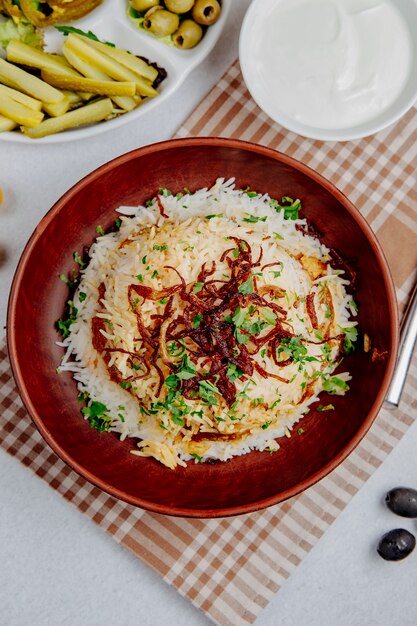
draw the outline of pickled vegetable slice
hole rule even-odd
[[[113,111],[113,106],[111,100],[106,98],[83,106],[73,111],[71,111],[59,117],[47,119],[33,128],[22,127],[22,132],[27,136],[31,138],[39,138],[65,130],[87,124],[101,121],[109,117]]]
[[[4,94],[0,94],[0,114],[19,124],[22,124],[29,127],[33,127],[39,124],[43,120],[44,116],[43,112],[37,111],[22,104]]]
[[[12,84],[28,95],[48,103],[56,103],[62,101],[65,97],[63,93],[40,79],[27,72],[0,58],[0,81]]]
[[[49,84],[62,89],[67,89],[75,91],[93,93],[101,95],[134,96],[136,91],[136,87],[134,82],[127,82],[107,80],[99,80],[82,77],[71,77],[45,70],[42,70],[42,78]]]

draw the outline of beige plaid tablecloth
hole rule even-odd
[[[0,445],[47,482],[53,488],[157,572],[217,624],[228,626],[253,623],[261,611],[358,490],[384,460],[417,416],[417,359],[413,361],[402,399],[401,410],[390,411],[383,409],[369,433],[350,457],[326,478],[302,494],[280,505],[250,515],[216,520],[188,520],[152,514],[115,500],[74,473],[46,446],[23,407],[14,384],[4,342],[0,347]],[[246,90],[237,64],[235,62],[179,130],[177,136],[214,136],[235,137],[269,146],[303,161],[327,177],[347,195],[363,213],[377,234],[390,264],[402,309],[412,288],[417,266],[417,109],[412,109],[394,126],[372,137],[347,143],[325,143],[302,138],[279,127],[260,111]]]

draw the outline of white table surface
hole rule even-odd
[[[0,626],[169,626],[201,626],[212,623],[149,568],[129,553],[16,460],[0,450]],[[395,517],[382,502],[387,489],[401,484],[417,487],[417,424],[413,425],[400,443],[355,497],[289,579],[257,620],[257,626],[416,626],[417,552],[401,563],[387,563],[378,556],[375,549],[379,537],[389,529],[402,526],[417,533],[417,522]],[[206,61],[190,75],[181,89],[152,114],[119,130],[72,143],[30,146],[0,142],[0,185],[5,196],[0,211],[0,324],[5,325],[7,300],[13,273],[26,241],[40,219],[65,190],[90,171],[113,157],[142,145],[169,138],[237,56],[239,27],[250,0],[234,0],[226,28],[218,45]]]

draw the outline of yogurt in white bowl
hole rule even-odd
[[[286,128],[304,136],[325,140],[349,140],[372,134],[388,126],[404,114],[417,99],[417,3],[413,0],[254,0],[245,17],[240,36],[240,62],[245,82],[255,101],[271,118]]]

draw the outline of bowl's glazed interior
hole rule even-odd
[[[383,401],[394,368],[398,341],[398,325],[395,295],[388,268],[375,237],[366,222],[348,200],[328,182],[305,166],[270,149],[234,140],[208,139],[171,140],[142,148],[120,157],[96,170],[68,191],[44,217],[26,247],[15,276],[9,304],[8,325],[9,350],[14,374],[25,405],[43,436],[58,455],[80,474],[107,492],[132,504],[160,513],[201,517],[225,516],[253,511],[279,502],[303,490],[327,474],[351,452],[371,425]],[[74,269],[73,253],[93,243],[97,225],[108,228],[117,216],[115,209],[121,205],[138,205],[155,195],[162,186],[176,192],[188,187],[191,191],[214,184],[217,177],[235,177],[237,186],[269,193],[271,197],[291,196],[302,199],[303,212],[329,248],[335,248],[357,274],[355,298],[359,306],[359,345],[357,350],[346,357],[343,367],[351,372],[350,390],[346,396],[330,398],[336,410],[320,413],[313,409],[302,421],[304,434],[281,439],[281,449],[275,454],[255,452],[221,463],[189,463],[187,468],[168,469],[154,460],[128,454],[136,446],[133,440],[121,442],[112,434],[95,432],[82,418],[75,384],[70,374],[55,374],[64,351],[55,344],[60,338],[54,324],[62,315],[69,290],[57,277]],[[365,353],[362,348],[363,333],[368,333],[375,351]]]

